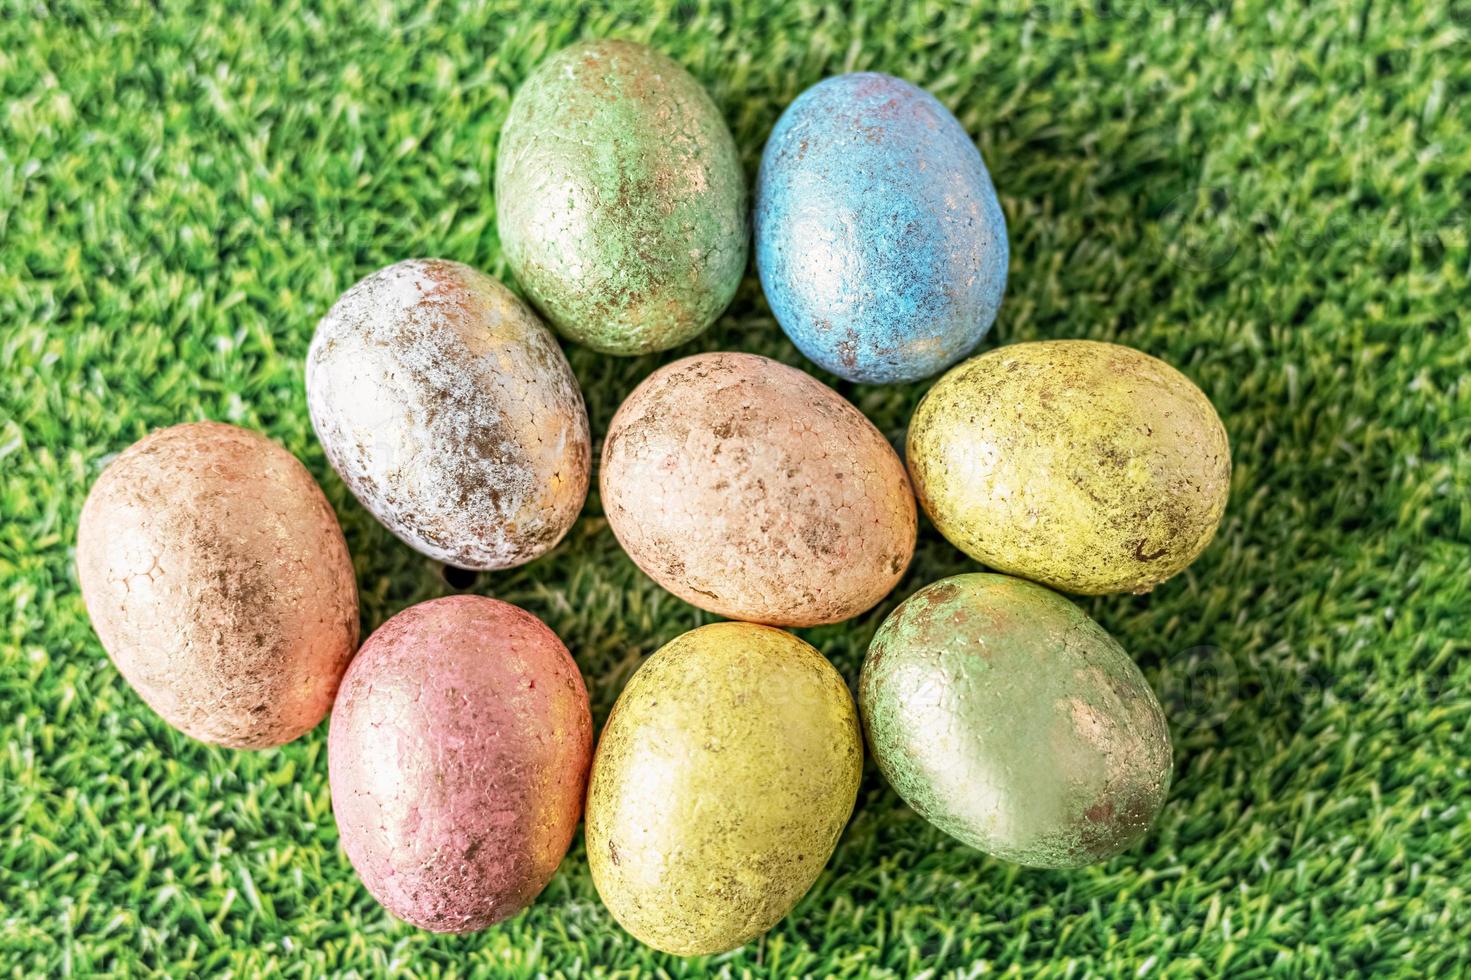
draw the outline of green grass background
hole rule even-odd
[[[3,973],[459,974],[969,975],[993,971],[1069,976],[1334,975],[1358,971],[1450,975],[1470,970],[1471,551],[1471,342],[1466,321],[1471,185],[1471,8],[1442,2],[1209,0],[820,2],[298,3],[97,4],[4,0],[0,36],[0,964]],[[203,747],[168,730],[119,679],[88,625],[72,565],[77,516],[87,488],[111,456],[155,427],[210,417],[264,430],[303,458],[338,509],[354,557],[368,630],[408,604],[450,592],[437,567],[400,545],[359,507],[328,468],[307,419],[301,364],[316,320],[357,277],[405,256],[447,256],[505,276],[490,185],[498,131],[517,83],[548,53],[581,36],[625,36],[660,45],[706,84],[731,125],[751,175],[775,117],[800,90],[831,73],[873,67],[922,83],[953,109],[985,153],[1008,215],[1013,258],[1006,304],[987,344],[1083,336],[1128,343],[1177,364],[1213,398],[1231,434],[1236,465],[1231,503],[1217,541],[1192,568],[1148,597],[1110,596],[1083,603],[1137,657],[1172,718],[1176,782],[1156,830],[1130,852],[1102,866],[1068,873],[1017,869],[967,849],[917,819],[868,765],[856,813],[828,869],[798,908],[764,940],[707,961],[654,955],[622,932],[598,903],[579,839],[540,902],[516,920],[476,935],[440,938],[394,921],[362,890],[338,846],[326,783],[325,726],[285,749],[251,754]],[[545,559],[472,585],[537,613],[566,640],[587,679],[598,724],[643,656],[709,617],[661,592],[620,553],[594,494],[567,540]],[[569,349],[598,435],[631,387],[669,356],[729,347],[806,366],[774,324],[752,273],[716,329],[667,357],[617,360]],[[852,680],[873,630],[901,598],[934,579],[975,567],[925,525],[912,572],[879,609],[843,625],[801,631]],[[837,387],[897,441],[926,384]]]

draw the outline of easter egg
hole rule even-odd
[[[347,291],[319,323],[307,357],[306,390],[312,422],[330,462],[362,505],[405,543],[436,560],[472,570],[504,569],[528,562],[555,546],[576,519],[587,493],[591,452],[587,417],[580,391],[557,341],[535,314],[498,281],[462,264],[440,260],[408,260],[371,274]]]
[[[259,748],[287,743],[316,726],[329,708],[358,640],[357,592],[347,547],[335,515],[312,476],[292,454],[262,435],[225,424],[201,422],[160,429],[134,444],[109,464],[90,490],[80,516],[76,560],[83,598],[102,644],[127,682],[166,722],[195,739],[230,747]]]
[[[854,805],[862,770],[862,737],[852,698],[841,676],[814,648],[788,633],[760,625],[725,622],[683,633],[641,665],[616,702],[600,739],[590,779],[586,813],[586,843],[593,882],[615,920],[642,942],[673,955],[700,955],[732,949],[764,933],[785,917],[812,885],[832,853]]]
[[[909,564],[916,540],[917,512],[904,468],[890,444],[856,408],[808,374],[757,355],[712,352],[673,362],[648,377],[618,409],[605,440],[600,475],[601,499],[611,529],[634,562],[659,584],[696,606],[727,617],[776,625],[804,626],[841,621],[871,608],[895,586]]]
[[[755,197],[756,259],[761,282],[773,313],[796,347],[821,367],[851,381],[882,383],[908,381],[932,375],[971,353],[991,327],[1004,294],[1009,256],[1005,218],[980,152],[952,114],[924,89],[888,75],[864,72],[828,78],[803,92],[781,115],[763,151]]]
[[[1005,346],[957,366],[932,387],[912,417],[906,456],[919,500],[939,530],[962,551],[991,567],[1077,594],[1145,592],[1188,566],[1212,540],[1227,503],[1232,467],[1226,431],[1207,397],[1179,371],[1141,352],[1117,345],[1088,341],[1050,341]]]
[[[498,228],[506,259],[526,293],[563,336],[605,353],[631,355],[663,350],[685,342],[705,330],[729,304],[746,268],[748,242],[746,180],[733,138],[710,97],[687,71],[659,52],[629,41],[601,40],[576,44],[550,57],[527,78],[515,96],[500,136],[495,181]]]
[[[873,639],[862,669],[859,700],[875,762],[896,791],[919,815],[970,846],[1007,861],[1035,867],[1070,868],[1101,861],[1121,852],[1143,837],[1163,805],[1170,784],[1172,750],[1165,718],[1143,675],[1116,641],[1068,599],[1035,584],[1002,575],[968,574],[937,581],[906,600],[885,621]]]
[[[553,876],[570,843],[580,814],[593,741],[588,696],[576,665],[559,639],[536,617],[516,606],[469,594],[416,604],[385,622],[367,641],[345,676],[333,710],[327,747],[331,796],[343,848],[368,891],[394,915],[435,932],[470,932],[507,918],[532,903]]]

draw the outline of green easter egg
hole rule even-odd
[[[1048,869],[1078,867],[1114,856],[1138,841],[1152,824],[1167,796],[1172,766],[1172,748],[1163,712],[1142,674],[1120,645],[1071,601],[1039,585],[999,574],[964,574],[932,583],[901,604],[878,629],[862,668],[859,700],[874,758],[899,795],[924,818],[965,843],[1009,862]]]
[[[635,42],[600,40],[566,48],[540,65],[518,90],[500,138],[495,187],[499,231],[507,261],[530,299],[563,336],[608,354],[635,355],[668,349],[695,337],[715,320],[732,299],[748,262],[747,185],[734,141],[711,97],[687,71],[661,53]]]

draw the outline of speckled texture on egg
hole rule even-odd
[[[938,381],[918,407],[910,424],[906,455],[919,500],[940,531],[958,548],[991,567],[1074,593],[1146,592],[1188,566],[1212,540],[1228,500],[1232,464],[1226,431],[1207,397],[1177,369],[1128,347],[1090,341],[1050,341],[1005,346],[961,364]]]
[[[93,485],[80,517],[76,561],[83,596],[99,639],[126,680],[165,721],[197,740],[239,748],[260,748],[289,742],[317,725],[328,710],[358,640],[357,592],[347,548],[335,515],[311,475],[294,456],[264,436],[225,424],[205,422],[174,426],[151,434],[118,455]]]
[[[1036,867],[1069,868],[1104,860],[1125,850],[1144,835],[1162,807],[1170,783],[1172,751],[1165,717],[1142,674],[1118,643],[1070,601],[1038,585],[1006,576],[970,573],[938,581],[915,594],[888,617],[875,636],[862,669],[859,700],[875,762],[898,793],[918,813],[961,841],[1004,860]]]
[[[401,540],[432,558],[466,569],[501,569],[527,563],[553,547],[573,524],[586,497],[591,455],[587,416],[577,383],[557,342],[535,314],[498,281],[462,264],[440,260],[407,260],[370,275],[346,292],[319,323],[306,362],[306,387],[311,418],[329,460],[359,501]]]
[[[763,934],[783,918],[812,885],[832,853],[854,805],[862,771],[862,736],[853,701],[841,676],[814,648],[789,633],[749,623],[716,623],[685,633],[662,648],[643,664],[621,694],[602,733],[589,785],[585,831],[590,869],[600,896],[618,922],[645,944],[678,955],[699,955],[732,949]]]
[[[746,267],[748,243],[747,193],[744,173],[732,136],[708,94],[688,72],[661,53],[631,41],[599,40],[574,45],[548,58],[519,88],[501,133],[495,183],[499,230],[507,261],[527,294],[563,336],[605,353],[629,355],[663,350],[687,341],[704,330],[729,305]]]
[[[871,608],[894,587],[910,562],[916,539],[917,511],[903,466],[889,443],[853,405],[807,374],[761,356],[715,352],[678,360],[656,371],[631,394],[614,416],[604,447],[600,479],[602,501],[611,528],[631,558],[658,583],[692,604],[727,617],[777,625],[803,626],[841,621]]]
[[[1005,218],[981,154],[954,116],[928,92],[906,81],[874,72],[831,77],[804,91],[780,117],[765,147],[757,183],[755,213],[756,258],[762,284],[775,317],[798,348],[818,365],[851,381],[882,383],[908,381],[932,375],[971,353],[991,327],[1005,292],[1009,255]]]
[[[588,696],[575,663],[559,639],[534,615],[506,603],[479,596],[452,596],[415,605],[386,621],[366,642],[343,681],[329,728],[329,767],[332,802],[343,847],[367,889],[395,916],[436,932],[470,932],[509,917],[529,905],[549,882],[568,848],[580,815],[593,742]]]

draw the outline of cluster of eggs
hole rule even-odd
[[[93,486],[79,524],[78,573],[98,635],[126,679],[162,717],[192,737],[237,748],[280,745],[313,728],[331,708],[328,776],[344,849],[369,891],[400,918],[435,931],[476,930],[525,908],[551,879],[584,816],[591,877],[613,916],[643,942],[678,955],[727,950],[763,933],[790,911],[823,869],[856,803],[866,734],[879,768],[908,804],[943,830],[993,856],[1035,867],[1074,867],[1121,853],[1149,828],[1169,787],[1172,748],[1162,711],[1137,666],[1109,635],[1059,593],[1144,592],[1187,566],[1213,537],[1231,476],[1226,434],[1207,398],[1179,372],[1144,354],[1112,344],[1066,341],[1008,345],[955,366],[934,385],[911,420],[905,462],[857,408],[807,373],[750,353],[701,353],[655,370],[618,409],[603,444],[600,492],[610,527],[634,563],[673,594],[729,620],[683,634],[647,659],[620,695],[595,746],[585,683],[562,640],[526,610],[468,594],[426,602],[391,617],[358,650],[357,594],[347,547],[332,510],[304,466],[270,440],[230,426],[199,422],[155,432],[117,457]],[[747,197],[735,144],[710,98],[680,66],[639,44],[596,41],[559,52],[529,78],[515,99],[501,139],[495,185],[505,255],[535,310],[493,278],[453,261],[408,260],[375,273],[348,290],[319,323],[305,366],[309,414],[331,464],[360,502],[410,547],[456,567],[504,570],[553,548],[578,516],[588,488],[592,446],[581,392],[544,318],[566,338],[615,355],[666,350],[702,332],[730,302],[747,262]],[[778,121],[763,156],[754,207],[757,270],[777,320],[807,357],[848,380],[890,383],[933,375],[969,355],[996,317],[1008,269],[1005,223],[982,158],[952,115],[921,88],[866,72],[828,79],[799,96]],[[816,649],[781,628],[839,622],[871,609],[900,582],[916,548],[917,501],[944,537],[1000,574],[963,574],[921,588],[881,624],[862,668],[856,705],[843,678]]]

